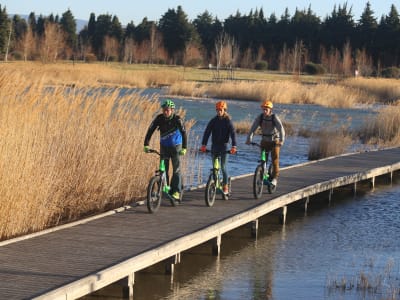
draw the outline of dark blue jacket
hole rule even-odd
[[[183,121],[179,116],[174,114],[171,118],[166,118],[163,114],[159,114],[153,121],[150,125],[146,134],[144,142],[144,146],[148,146],[152,135],[155,130],[158,129],[160,130],[160,142],[162,146],[169,147],[174,147],[177,145],[182,145],[182,148],[187,148],[187,136]]]
[[[212,141],[211,150],[214,152],[222,152],[228,150],[229,137],[231,141],[232,146],[237,146],[235,130],[231,119],[227,116],[220,117],[216,116],[210,120],[208,124],[204,133],[202,141],[202,145],[207,145],[210,134],[212,135]]]

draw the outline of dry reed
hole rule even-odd
[[[357,78],[348,79],[342,82],[341,85],[362,91],[367,94],[375,102],[379,102],[387,104],[395,101],[400,100],[400,84],[399,80],[395,79],[371,78],[364,78],[361,77]]]
[[[366,121],[360,131],[359,135],[362,142],[366,144],[372,144],[382,146],[400,146],[400,106],[394,106],[390,105],[392,106],[383,107],[376,116]]]
[[[0,132],[2,139],[0,146],[0,239],[7,238],[36,231],[87,215],[129,203],[144,196],[148,178],[158,165],[158,157],[143,154],[143,145],[144,135],[159,106],[155,98],[142,97],[138,94],[122,95],[118,89],[103,90],[67,88],[63,86],[45,87],[46,78],[41,77],[28,80],[25,74],[1,69],[0,74]],[[158,145],[156,135],[152,140],[154,148]]]
[[[226,82],[211,84],[204,84],[200,85],[195,83],[177,82],[171,87],[169,93],[176,95],[199,97],[206,96],[216,98],[248,100],[259,101],[263,99],[269,99],[277,103],[284,103],[289,104],[293,103],[306,104],[315,104],[329,107],[346,108],[350,108],[360,103],[372,103],[375,99],[362,90],[344,86],[323,83],[310,85],[305,85],[295,81],[284,80],[280,81],[268,81],[250,82],[246,81],[232,82]]]
[[[351,136],[342,131],[323,130],[316,135],[311,140],[308,153],[308,160],[315,160],[331,156],[339,155],[345,153],[348,148],[351,144],[352,140]]]

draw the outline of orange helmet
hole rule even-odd
[[[268,108],[272,109],[273,108],[273,104],[272,101],[268,100],[266,100],[262,102],[261,107],[261,108],[266,109],[264,108]]]
[[[222,109],[227,110],[227,103],[224,101],[220,101],[216,103],[216,110],[220,110]]]

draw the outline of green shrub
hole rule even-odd
[[[326,73],[326,69],[320,64],[316,64],[311,62],[305,64],[304,67],[303,71],[308,74],[311,75],[319,75],[324,74]]]
[[[191,59],[186,62],[186,66],[189,67],[198,67],[203,65],[203,62],[201,58],[193,58]]]
[[[255,68],[257,70],[267,70],[268,68],[268,62],[266,61],[258,61],[257,63],[256,61]]]
[[[88,53],[85,58],[85,61],[88,63],[95,62],[97,61],[97,57],[92,53]]]
[[[400,78],[400,68],[394,67],[390,67],[382,70],[382,77],[389,78]]]
[[[15,60],[23,60],[24,58],[23,53],[19,51],[16,51],[12,52],[12,58]]]

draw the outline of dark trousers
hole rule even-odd
[[[182,181],[181,176],[179,151],[182,149],[182,145],[178,145],[174,147],[170,147],[160,146],[161,159],[164,159],[166,171],[167,179],[171,187],[171,194],[175,192],[181,192]],[[171,160],[173,169],[171,182],[170,180],[169,182],[169,161]]]

